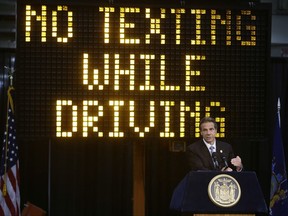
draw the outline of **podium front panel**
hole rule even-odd
[[[241,195],[238,201],[235,205],[227,207],[220,206],[215,204],[210,198],[208,192],[208,188],[209,184],[214,177],[221,174],[224,174],[223,172],[204,171],[200,171],[196,172],[190,171],[185,177],[178,185],[175,190],[171,201],[170,208],[180,212],[203,213],[267,213],[267,207],[259,184],[255,172],[225,172],[225,174],[232,177],[237,180],[241,190]]]

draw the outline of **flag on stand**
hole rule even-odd
[[[2,153],[1,162],[0,172],[1,176],[0,183],[0,215],[7,216],[20,216],[20,198],[19,179],[20,181],[19,172],[19,165],[18,150],[18,146],[16,142],[16,133],[14,115],[14,110],[12,94],[13,87],[9,87],[8,92],[7,109],[6,130],[4,134]]]
[[[288,204],[287,189],[288,189],[286,168],[285,161],[285,157],[282,139],[280,116],[280,101],[278,98],[278,108],[274,136],[272,154],[272,165],[271,182],[270,195],[269,216],[288,216]]]

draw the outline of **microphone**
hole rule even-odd
[[[218,153],[214,152],[212,154],[213,164],[214,162],[214,167],[217,169],[219,169],[219,164],[217,158],[217,154]]]
[[[221,158],[223,161],[225,165],[225,169],[229,167],[227,160],[225,155],[224,155],[222,150],[220,150],[221,155],[220,153]]]

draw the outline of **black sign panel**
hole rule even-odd
[[[218,138],[250,138],[265,137],[268,60],[270,53],[270,23],[271,15],[270,8],[264,4],[236,3],[232,6],[222,1],[211,6],[198,4],[174,5],[164,4],[160,6],[127,5],[91,4],[32,3],[28,1],[21,1],[18,5],[18,60],[16,81],[18,133],[20,137],[44,137],[61,138],[65,137],[134,138],[196,138],[200,136],[199,125],[200,119],[205,116],[213,116],[219,123]]]

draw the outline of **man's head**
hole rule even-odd
[[[217,133],[217,129],[218,127],[216,122],[214,118],[208,117],[204,117],[200,122],[200,131],[201,135],[206,142],[208,143],[212,143],[216,140],[215,139]]]

